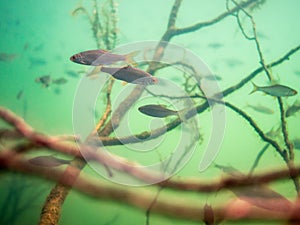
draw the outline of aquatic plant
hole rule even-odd
[[[206,224],[217,224],[224,221],[261,220],[267,221],[272,220],[285,221],[288,225],[300,220],[299,210],[300,204],[298,197],[300,193],[299,179],[300,167],[295,160],[294,148],[288,131],[285,105],[280,90],[275,90],[277,98],[279,131],[267,132],[262,129],[253,116],[226,98],[230,95],[237,92],[259,74],[264,73],[269,81],[273,80],[270,69],[284,63],[300,50],[300,45],[286,51],[286,53],[271,62],[266,62],[257,33],[255,20],[251,13],[267,1],[257,0],[237,1],[233,0],[227,1],[226,10],[212,19],[184,27],[177,27],[177,18],[182,0],[175,0],[170,12],[167,28],[155,49],[153,59],[150,63],[145,63],[147,72],[155,76],[159,70],[172,66],[179,66],[185,68],[190,73],[184,72],[182,76],[184,80],[182,86],[189,96],[176,96],[157,94],[138,84],[125,99],[112,111],[112,90],[116,82],[110,79],[103,90],[105,98],[105,108],[101,117],[94,128],[85,140],[81,140],[76,136],[51,136],[37,131],[21,118],[4,107],[0,107],[0,118],[10,126],[2,129],[0,137],[4,141],[16,140],[10,145],[4,145],[0,153],[0,170],[14,171],[41,177],[56,183],[45,201],[41,214],[39,224],[58,224],[64,201],[72,189],[95,198],[115,201],[141,209],[145,212],[145,224],[151,224],[150,218],[152,213],[190,221],[202,222]],[[108,155],[104,148],[108,146],[121,146],[130,143],[139,143],[149,141],[167,133],[175,130],[187,120],[199,116],[210,108],[210,105],[223,105],[238,115],[249,125],[265,145],[255,159],[248,175],[242,173],[230,167],[215,165],[230,175],[213,181],[201,179],[197,177],[184,177],[178,178],[174,176],[162,179],[164,175],[144,168],[138,163],[112,153]],[[159,63],[172,39],[178,36],[198,31],[206,27],[214,26],[227,17],[234,17],[238,28],[246,39],[255,44],[255,50],[258,56],[260,65],[237,83],[211,96],[207,96],[199,83],[199,74],[194,68],[182,62],[175,62],[171,64]],[[171,120],[164,126],[122,137],[114,136],[113,132],[125,121],[124,116],[145,91],[158,99],[173,99],[182,100],[187,97],[193,100],[194,107],[186,109],[184,120],[178,116]],[[115,4],[113,0],[108,0],[99,12],[97,0],[94,0],[92,13],[82,6],[75,9],[72,14],[84,13],[89,19],[94,39],[98,48],[113,49],[117,42],[117,24]],[[106,170],[107,177],[114,177],[116,172],[120,173],[157,188],[138,191],[115,184],[109,184],[105,181],[94,177],[82,171],[85,166],[91,162]],[[65,167],[52,168],[33,165],[26,155],[33,150],[37,152],[45,148],[69,157],[70,163]],[[231,190],[237,196],[229,201],[214,205],[206,202],[199,203],[182,201],[181,195],[185,193],[215,193],[225,189]],[[266,151],[275,151],[282,159],[286,166],[285,168],[278,168],[271,171],[255,172],[261,158]],[[283,179],[291,179],[296,194],[294,199],[287,199],[267,186],[270,182],[275,182]],[[174,172],[187,153],[183,152],[171,168],[169,160],[163,166],[162,171],[170,168]],[[246,32],[240,19],[240,14],[250,21],[252,29],[250,35]],[[177,192],[169,199],[160,194],[165,190],[172,190]],[[187,147],[187,151],[196,142],[203,139],[200,133]],[[283,143],[277,140],[278,136],[282,139]],[[55,165],[59,164],[59,160],[55,160]]]

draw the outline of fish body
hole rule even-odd
[[[213,43],[209,43],[208,46],[209,48],[218,49],[224,46],[222,45],[224,44],[217,42],[211,42]]]
[[[52,83],[57,84],[63,84],[67,83],[68,80],[64,78],[57,78],[59,79],[54,79],[52,82]]]
[[[30,68],[34,66],[42,66],[46,65],[46,61],[44,59],[40,58],[34,58],[30,57],[29,59],[30,63],[29,69]]]
[[[292,207],[292,203],[286,198],[277,192],[274,191],[270,188],[265,185],[257,185],[250,187],[236,188],[232,188],[231,191],[242,200],[243,200],[254,206],[274,211],[283,211],[289,212],[289,211]]]
[[[23,90],[20,90],[17,95],[18,96],[16,96],[19,101],[22,97],[23,95]]]
[[[139,111],[144,114],[149,116],[161,118],[167,117],[173,115],[178,115],[178,111],[173,110],[169,109],[164,105],[160,105],[150,104],[149,105],[145,105],[138,108]]]
[[[218,76],[219,75],[215,75],[211,74],[213,75],[208,75],[203,77],[204,79],[214,81],[218,81],[222,80],[222,77]]]
[[[285,116],[288,117],[289,117],[300,111],[300,103],[298,103],[300,102],[296,103],[289,107],[286,111]]]
[[[300,138],[297,138],[292,141],[295,149],[300,150]]]
[[[129,66],[125,66],[127,67],[101,67],[100,69],[101,71],[109,74],[115,78],[116,79],[125,81],[129,83],[144,85],[152,85],[157,83],[158,82],[157,78],[154,77],[150,74],[142,70]]]
[[[114,64],[114,63],[124,61],[130,64],[136,64],[133,60],[132,58],[137,54],[137,52],[133,52],[125,55],[122,55],[111,53],[106,50],[90,50],[82,52],[72,55],[70,58],[71,61],[79,64],[97,66],[107,65]]]
[[[289,87],[282,85],[277,84],[269,86],[257,86],[256,84],[252,83],[253,85],[253,89],[251,93],[250,94],[255,92],[257,91],[261,91],[269,95],[277,97],[283,97],[292,96],[297,94],[297,91]]]
[[[267,114],[273,114],[274,112],[273,110],[265,106],[261,105],[250,105],[248,104],[247,106],[258,112],[264,113]]]
[[[8,53],[0,52],[0,61],[5,62],[10,62],[14,60],[18,55],[16,54],[12,54]]]
[[[65,73],[69,76],[74,78],[78,78],[79,77],[79,73],[76,72],[71,70],[66,70]]]
[[[53,156],[40,156],[27,160],[32,164],[37,166],[48,167],[56,167],[65,164],[69,164],[70,162],[70,160],[66,160],[57,158]]]
[[[38,77],[34,80],[36,81],[34,82],[41,83],[43,87],[49,87],[50,83],[51,83],[51,79],[50,75],[43,75],[45,76]]]
[[[294,70],[295,75],[300,76],[300,70],[296,70],[295,72]]]
[[[255,185],[250,187],[230,187],[229,189],[240,199],[252,205],[269,210],[280,211],[288,212],[292,208],[292,203],[286,198],[277,192],[273,191],[272,189],[265,185]],[[215,166],[223,171],[233,177],[240,178],[246,177],[247,176],[236,169],[230,166],[224,166],[216,164]]]

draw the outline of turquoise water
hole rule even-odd
[[[0,5],[0,29],[1,35],[0,52],[14,55],[10,61],[7,57],[1,61],[0,105],[8,108],[25,119],[28,123],[38,131],[52,135],[73,134],[73,104],[81,79],[90,68],[69,61],[70,56],[76,53],[97,47],[88,19],[84,14],[72,15],[72,11],[82,4],[88,11],[92,11],[93,1],[73,1],[1,0]],[[261,65],[254,42],[245,39],[238,28],[234,17],[230,16],[215,25],[173,38],[171,42],[191,51],[201,59],[213,73],[223,78],[216,84],[223,90],[237,83]],[[298,29],[300,4],[298,0],[279,1],[268,1],[258,9],[253,10],[258,36],[266,63],[279,59],[291,49],[299,45],[300,30]],[[117,47],[139,41],[159,41],[166,29],[168,17],[173,1],[128,1],[120,0],[117,7],[118,27]],[[0,187],[0,207],[7,216],[0,216],[0,224],[5,223],[9,215],[15,215],[10,224],[37,224],[41,209],[47,195],[53,186],[50,182],[17,175],[1,174]],[[72,190],[64,203],[59,224],[71,224],[75,225],[86,224],[146,224],[146,218],[144,210],[134,208],[126,204],[121,204],[110,201],[92,198]],[[224,137],[215,163],[234,167],[245,172],[249,171],[257,155],[265,144],[244,119],[226,107]],[[265,132],[280,125],[280,118],[277,99],[259,92],[249,95],[252,86],[250,82],[225,99],[243,110],[256,121],[258,126]],[[156,162],[172,153],[173,146],[184,131],[183,127],[166,134],[164,138],[140,144],[112,147],[113,152],[125,158],[147,165]],[[212,165],[202,173],[198,171],[199,161],[212,138],[212,110],[207,110],[197,116],[198,129],[202,138],[195,147],[195,151],[191,158],[175,176],[181,179],[191,176],[211,180],[224,175]],[[210,20],[225,11],[225,1],[207,1],[191,0],[182,2],[177,19],[176,26],[181,27],[189,26],[198,22]],[[300,92],[300,55],[297,51],[289,60],[271,69],[272,74],[278,83],[291,87]],[[139,105],[147,103],[166,103],[164,99],[151,98],[150,100],[136,103],[129,111],[128,123],[132,134],[159,127],[164,123],[173,120],[170,118],[153,120],[136,112]],[[161,195],[171,200],[175,196],[202,205],[207,202],[214,206],[225,202],[234,196],[232,192],[226,191],[216,194],[194,194],[163,190]],[[256,170],[260,171],[286,168],[283,159],[270,146],[263,156]],[[115,81],[112,97],[112,107],[114,112],[123,97],[131,90],[132,84],[122,86],[120,81]],[[282,181],[271,185],[272,189],[292,200],[296,195],[292,181]],[[150,224],[198,224],[190,221],[179,220],[173,217],[165,217],[151,213]],[[290,140],[299,137],[299,113],[286,119]],[[159,72],[158,76],[173,82],[182,87],[183,78],[179,71],[172,69]],[[64,78],[68,80],[67,84],[51,85],[47,89],[34,80],[42,75],[50,75],[52,79]],[[252,109],[246,105],[264,105],[274,110],[274,114],[268,115]],[[260,73],[253,81],[259,85],[270,85],[264,73]],[[299,95],[283,98],[285,108],[299,100]],[[105,107],[102,95],[98,100],[96,111],[97,119]],[[240,17],[246,32],[251,33],[250,23],[246,18]],[[156,187],[127,187],[136,191],[147,190],[156,191]],[[102,180],[91,167],[87,166],[83,171]],[[29,201],[27,209],[21,210],[15,207],[23,204]],[[118,135],[126,134],[126,127],[120,126]],[[284,147],[283,138],[279,135],[275,139]],[[299,159],[300,153],[295,148],[295,164]],[[75,72],[79,77],[71,77],[66,71]],[[179,101],[174,101],[180,109],[185,106]],[[17,95],[21,90],[23,95],[18,99]],[[98,0],[100,7],[105,2]],[[156,149],[150,151],[154,144]],[[101,81],[95,78],[94,83]]]

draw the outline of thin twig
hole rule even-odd
[[[173,31],[173,36],[178,35],[184,34],[186,33],[193,32],[202,28],[216,24],[216,23],[221,21],[228,16],[229,16],[235,12],[239,11],[241,8],[246,7],[253,3],[257,1],[258,0],[247,0],[249,1],[244,1],[242,2],[237,6],[228,11],[225,12],[221,14],[215,18],[211,20],[194,24],[194,25],[183,28],[178,28]]]
[[[259,162],[259,161],[265,152],[268,148],[270,144],[269,143],[267,144],[261,149],[254,162],[249,172],[249,175],[251,175],[257,166]]]

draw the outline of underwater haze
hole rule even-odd
[[[173,0],[164,1],[154,0],[67,0],[63,1],[13,0],[0,0],[0,7],[0,94],[1,117],[0,126],[0,225],[59,224],[83,225],[188,224],[290,224],[288,215],[294,215],[293,207],[299,207],[296,202],[300,192],[299,179],[300,135],[300,45],[299,14],[300,4],[299,0],[191,0],[187,1]],[[104,60],[112,59],[117,62],[84,65],[70,56],[81,53],[81,60],[88,60],[90,56],[84,51],[97,49],[112,51],[113,55],[105,51]],[[39,134],[47,135],[46,142],[20,131],[20,126],[8,121],[4,108],[10,110],[21,118]],[[84,144],[90,144],[90,139],[98,146],[99,158],[95,159],[82,150],[77,154],[66,149],[77,149]],[[57,185],[66,193],[60,204],[51,206],[54,210],[49,210],[51,196],[50,192],[57,189]],[[266,173],[272,174],[266,179],[253,180],[251,187],[240,187],[239,179]],[[276,177],[276,171],[285,171],[298,168],[295,176]],[[71,168],[82,172],[64,179],[63,174]],[[131,81],[131,76],[151,80],[152,84]],[[110,74],[107,68],[117,68],[121,75]],[[204,189],[201,185],[218,183],[213,189]],[[232,183],[221,182],[227,178],[235,179]],[[7,158],[9,152],[16,158]],[[101,151],[109,154],[100,155]]]

